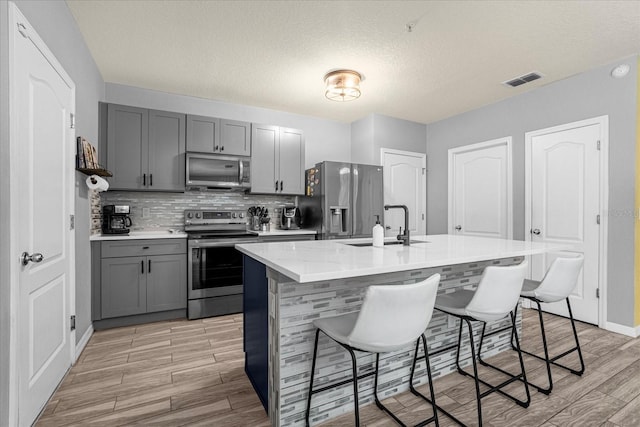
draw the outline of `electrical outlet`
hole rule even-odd
[[[150,208],[143,208],[142,211],[142,218],[148,218],[150,215]]]
[[[457,323],[456,321],[457,321],[456,317],[449,315],[447,315],[448,319],[447,318],[448,323],[448,327],[450,328],[454,328],[455,327]]]

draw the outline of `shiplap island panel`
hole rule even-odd
[[[510,265],[519,263],[527,256],[567,249],[561,245],[450,235],[414,236],[412,246],[390,245],[380,248],[350,245],[371,242],[366,239],[245,244],[235,246],[245,255],[244,312],[246,371],[268,412],[273,426],[303,426],[312,356],[314,334],[313,319],[358,311],[367,287],[371,285],[414,283],[437,273],[441,274],[439,293],[452,292],[455,287],[474,289],[485,267],[491,265]],[[387,397],[407,390],[413,351],[413,346],[381,356],[380,367],[379,396]],[[350,357],[346,351],[329,339],[321,336],[315,384],[321,386],[350,375]],[[311,425],[317,424],[353,410],[352,386],[348,385],[314,396],[311,412]],[[457,323],[450,326],[446,315],[435,312],[426,334],[430,351],[454,343],[457,338]],[[455,370],[455,350],[430,359],[435,378]],[[510,348],[508,331],[485,339],[482,353],[489,356]],[[360,406],[373,402],[373,378],[369,377],[359,382]],[[373,369],[374,356],[357,352],[360,373]],[[424,362],[418,364],[416,373],[421,385],[426,381]],[[507,319],[487,325],[489,330],[509,324]],[[469,351],[467,346],[461,357],[468,358]]]

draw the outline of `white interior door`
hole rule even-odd
[[[571,251],[584,254],[584,268],[570,297],[574,318],[598,325],[599,316],[598,291],[600,272],[600,220],[601,156],[600,143],[606,131],[606,122],[590,120],[526,134],[526,164],[527,208],[526,235],[531,241],[570,244]],[[531,258],[531,274],[533,279],[540,280],[558,253],[549,253]],[[566,303],[544,304],[545,311],[568,316]]]
[[[503,138],[449,150],[449,211],[448,232],[452,234],[499,238],[508,239],[512,238],[513,221],[512,216],[512,174],[511,137]]]
[[[70,229],[70,215],[73,211],[74,131],[71,127],[75,101],[75,89],[74,84],[17,8],[11,4],[13,13],[12,56],[13,61],[11,113],[12,121],[11,149],[15,149],[17,162],[13,166],[16,185],[12,189],[12,200],[17,200],[19,216],[11,219],[18,232],[15,258],[17,270],[19,301],[17,336],[18,350],[18,424],[27,426],[31,425],[70,366],[74,350],[74,335],[70,330],[70,314],[72,310],[72,291],[74,287],[73,260],[73,233]],[[19,255],[24,252],[31,256],[32,260],[19,261]]]
[[[409,227],[411,235],[424,235],[426,231],[426,154],[381,148],[381,162],[383,166],[384,204],[396,204],[407,205],[409,212]],[[389,237],[398,235],[399,228],[404,226],[404,213],[398,209],[391,209],[384,213],[385,235]]]

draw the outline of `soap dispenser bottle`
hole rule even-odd
[[[373,246],[376,247],[383,247],[384,245],[384,230],[379,220],[379,215],[376,215],[377,219],[376,218],[376,223],[374,226],[372,230],[373,240]]]

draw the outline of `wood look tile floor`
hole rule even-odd
[[[96,332],[45,408],[35,426],[97,425],[210,426],[222,427],[269,426],[269,419],[243,370],[242,331],[242,314],[193,321],[181,320],[155,323]],[[640,426],[640,339],[633,339],[578,322],[577,326],[587,368],[582,378],[553,367],[554,389],[550,396],[532,391],[532,404],[526,409],[494,393],[483,400],[483,419],[486,426],[598,426],[613,427]],[[454,373],[434,381],[437,402],[469,425],[477,424],[472,380]],[[409,425],[431,416],[430,406],[407,391],[384,402]],[[567,320],[552,315],[545,315],[547,334],[552,355],[572,346],[571,328]],[[534,311],[524,310],[523,349],[541,353],[537,316]],[[361,425],[380,427],[397,425],[373,405],[361,408]],[[540,384],[547,378],[543,362],[526,356],[527,377]],[[512,371],[518,367],[515,352],[505,352],[489,360]],[[325,423],[323,427],[353,425],[353,415],[349,414]],[[501,380],[501,375],[481,368],[481,377],[491,381]],[[507,390],[521,397],[525,395],[521,384],[511,384]],[[442,414],[439,423],[444,426],[455,425]],[[566,358],[568,363],[577,363],[577,357],[571,355]],[[419,389],[429,395],[425,385]]]

